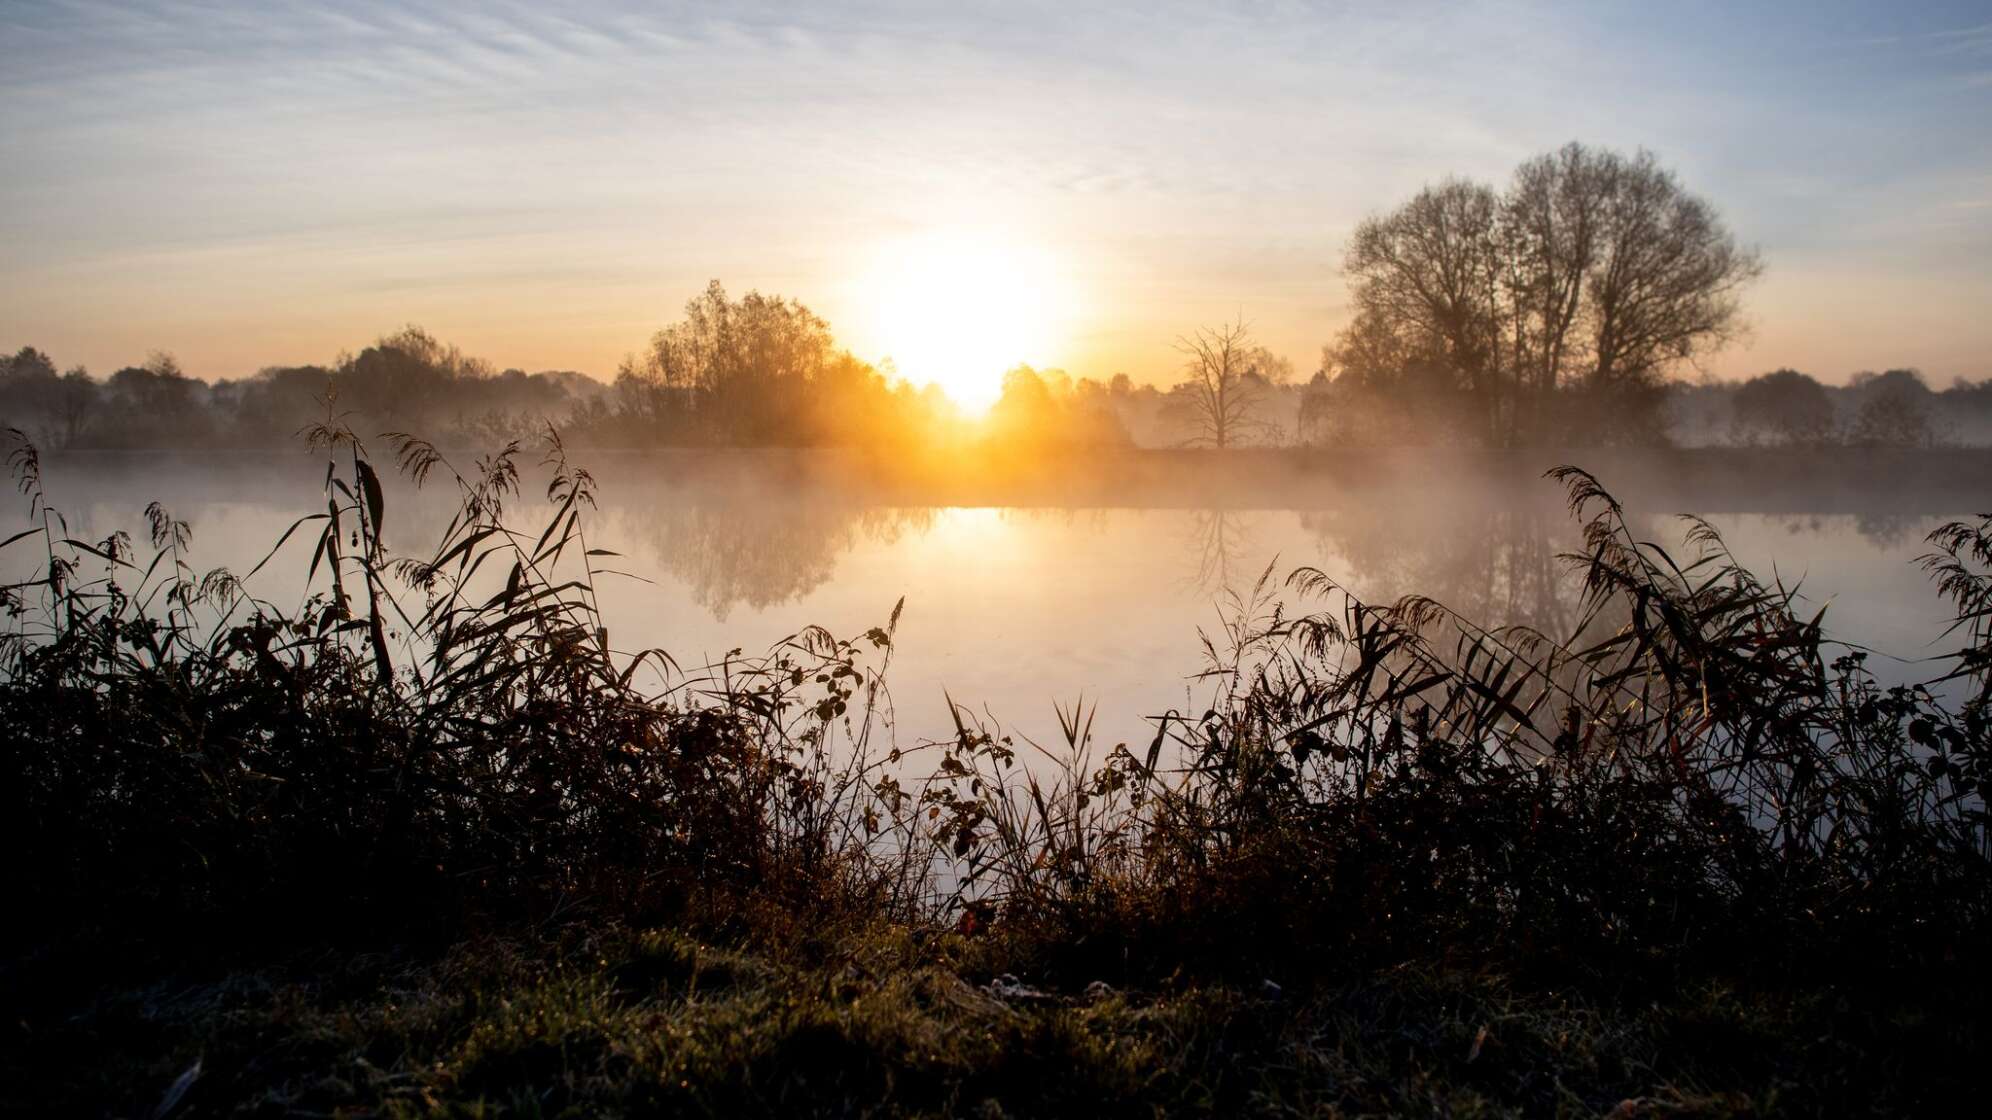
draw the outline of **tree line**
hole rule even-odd
[[[414,326],[384,336],[355,354],[344,354],[328,365],[269,367],[248,378],[210,382],[188,375],[170,353],[157,352],[100,380],[78,365],[58,375],[53,358],[30,346],[0,360],[0,420],[48,447],[59,449],[109,449],[196,446],[250,448],[292,445],[298,432],[333,412],[356,414],[377,425],[448,433],[459,442],[480,443],[530,430],[543,417],[562,417],[604,390],[595,379],[574,371],[500,371]]]
[[[1257,344],[1244,320],[1197,329],[1175,340],[1183,362],[1170,388],[1136,384],[1124,372],[1104,381],[1018,365],[986,418],[965,417],[935,387],[920,388],[838,346],[829,324],[797,300],[752,291],[735,299],[715,280],[604,382],[573,371],[499,370],[412,326],[325,365],[268,368],[241,380],[199,381],[162,352],[100,380],[30,347],[0,359],[0,420],[55,448],[279,445],[330,411],[382,429],[421,431],[455,444],[492,444],[551,424],[582,446],[844,446],[945,449],[978,442],[1017,448],[1181,446],[1458,444],[1480,446],[1700,443],[1917,445],[1992,438],[1992,380],[1933,393],[1913,370],[1859,376],[1843,390],[1783,369],[1735,386],[1682,382],[1678,375],[1743,332],[1741,294],[1763,271],[1758,252],[1740,245],[1711,204],[1691,192],[1649,152],[1624,154],[1574,143],[1521,164],[1504,188],[1452,177],[1357,225],[1343,261],[1356,315],[1324,350],[1311,381],[1296,384],[1291,363]]]
[[[1808,374],[1785,367],[1744,381],[1708,382],[1679,386],[1669,400],[1669,429],[1676,441],[1687,444],[1798,447],[1992,445],[1992,378],[1976,382],[1960,378],[1943,390],[1932,389],[1919,370],[1908,368],[1858,372],[1843,386],[1827,386]]]

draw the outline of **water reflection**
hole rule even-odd
[[[793,498],[752,502],[658,504],[636,519],[636,535],[660,569],[685,584],[697,604],[721,622],[739,605],[758,611],[798,601],[836,575],[841,560],[860,541],[891,546],[906,532],[924,533],[934,525],[934,509],[882,509]]]
[[[1251,519],[1239,511],[1223,508],[1192,510],[1186,536],[1186,549],[1192,567],[1181,582],[1188,591],[1213,599],[1234,595],[1263,571],[1264,559],[1254,566],[1252,559],[1258,552]]]
[[[1432,471],[1340,484],[1326,477],[1265,492],[1244,488],[1160,504],[1154,491],[1105,494],[1089,505],[1028,508],[939,504],[919,495],[840,484],[789,466],[635,458],[607,468],[591,543],[623,554],[613,565],[655,582],[605,581],[600,593],[621,648],[662,647],[689,663],[733,648],[760,649],[812,622],[846,635],[882,623],[902,595],[907,602],[891,676],[907,739],[946,729],[945,695],[987,706],[1023,730],[1056,737],[1051,702],[1099,699],[1102,741],[1146,740],[1145,716],[1195,703],[1187,679],[1203,666],[1196,639],[1229,595],[1244,592],[1277,557],[1276,574],[1314,564],[1373,602],[1424,593],[1487,625],[1520,623],[1560,636],[1576,623],[1577,582],[1558,557],[1582,545],[1552,485]],[[1909,657],[1928,656],[1947,616],[1912,561],[1941,513],[1890,513],[1879,499],[1825,513],[1792,512],[1796,497],[1766,513],[1720,513],[1714,519],[1746,565],[1801,585],[1834,633]],[[204,462],[110,458],[57,462],[51,487],[78,537],[141,528],[144,504],[155,497],[194,524],[196,566],[249,570],[297,515],[321,506],[322,462],[296,456]],[[397,549],[423,550],[448,516],[453,495],[446,487],[418,493],[391,479],[386,531]],[[254,581],[258,594],[287,605],[302,593],[311,547],[300,537]],[[1636,531],[1651,540],[1678,541],[1678,523],[1650,511],[1634,514]],[[553,510],[525,497],[513,510],[522,526],[538,526]],[[1921,677],[1926,667],[1904,663],[1898,675]],[[0,554],[0,576],[17,559]]]
[[[1408,510],[1360,506],[1300,515],[1301,524],[1316,538],[1324,566],[1369,600],[1384,603],[1412,593],[1431,597],[1472,619],[1491,626],[1524,625],[1550,635],[1564,635],[1576,620],[1578,582],[1560,557],[1579,548],[1580,536],[1561,510],[1538,503],[1520,503],[1514,508],[1444,509],[1422,515]]]
[[[1908,544],[1920,544],[1926,530],[1921,527],[1924,519],[1898,512],[1864,512],[1856,515],[1855,524],[1859,535],[1869,542],[1883,548],[1898,548]]]

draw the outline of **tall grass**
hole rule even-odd
[[[1675,967],[1703,959],[1800,963],[1875,949],[1931,961],[1967,953],[1992,901],[1985,790],[1992,695],[1992,518],[1942,527],[1924,564],[1955,606],[1963,647],[1923,686],[1884,687],[1791,591],[1747,572],[1708,524],[1692,521],[1683,558],[1636,537],[1619,505],[1585,472],[1555,471],[1584,530],[1582,610],[1568,634],[1486,628],[1425,597],[1372,605],[1311,568],[1276,583],[1270,568],[1207,641],[1209,708],[1158,716],[1152,742],[1097,752],[1084,703],[1060,710],[1062,742],[1040,747],[956,708],[955,734],[934,744],[895,744],[886,678],[898,616],[851,641],[809,628],[760,655],[689,669],[660,651],[615,649],[595,591],[619,560],[587,539],[596,483],[549,432],[538,467],[551,515],[535,530],[514,523],[531,465],[518,442],[464,467],[416,437],[386,436],[395,468],[416,485],[453,487],[458,506],[425,552],[395,555],[382,531],[392,517],[373,453],[334,416],[306,433],[326,458],[325,503],[285,531],[312,544],[304,601],[281,609],[229,573],[190,567],[188,526],[152,506],[145,554],[126,536],[78,540],[51,499],[35,449],[20,438],[10,460],[30,522],[0,547],[37,573],[0,591],[0,810],[11,852],[4,889],[48,920],[15,936],[50,936],[79,922],[135,920],[203,929],[235,916],[290,938],[356,924],[454,928],[585,916],[636,922],[685,914],[840,916],[995,939],[1051,976],[1157,976],[1184,969],[1286,971],[1410,955]]]
[[[1760,581],[1733,557],[1712,525],[1689,518],[1685,558],[1636,537],[1621,508],[1588,473],[1557,470],[1586,547],[1567,559],[1583,580],[1580,616],[1567,635],[1482,626],[1422,596],[1371,605],[1316,569],[1294,571],[1286,590],[1323,608],[1291,615],[1268,570],[1205,647],[1215,698],[1202,714],[1168,713],[1144,753],[1118,749],[1099,767],[1008,779],[1011,744],[964,725],[945,764],[946,808],[973,885],[961,903],[1028,929],[1081,972],[1106,967],[1085,946],[1165,972],[1188,961],[1271,968],[1318,951],[1683,964],[1702,958],[1787,965],[1884,949],[1894,960],[1967,956],[1989,904],[1987,598],[1992,519],[1940,527],[1923,562],[1955,605],[1966,643],[1927,685],[1880,686],[1866,668],[1867,652],[1832,642],[1792,590]]]
[[[153,506],[149,560],[121,533],[97,542],[76,539],[47,491],[36,449],[19,439],[10,459],[32,521],[5,548],[39,552],[38,575],[0,590],[9,625],[0,647],[0,716],[10,895],[69,916],[173,918],[282,912],[322,922],[540,917],[580,908],[623,916],[669,912],[705,892],[815,892],[825,884],[898,898],[893,861],[866,840],[874,732],[890,702],[882,684],[892,624],[847,642],[810,628],[766,653],[686,672],[660,651],[616,652],[595,597],[613,555],[586,542],[595,482],[550,439],[543,464],[553,516],[539,531],[519,531],[507,518],[523,484],[517,443],[461,470],[422,440],[393,436],[397,464],[417,484],[454,486],[459,506],[427,553],[392,556],[381,531],[390,514],[369,448],[333,419],[307,433],[327,458],[324,511],[305,514],[283,534],[312,542],[307,598],[289,610],[253,596],[228,572],[197,573],[187,566],[188,526]]]

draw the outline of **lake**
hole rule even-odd
[[[1200,628],[1215,634],[1222,609],[1265,572],[1314,565],[1372,601],[1422,592],[1489,624],[1523,622],[1556,634],[1575,618],[1575,583],[1558,556],[1580,544],[1557,485],[1538,476],[1559,458],[1598,462],[1640,531],[1670,546],[1681,539],[1678,511],[1706,515],[1745,563],[1827,607],[1828,632],[1873,648],[1884,680],[1924,679],[1949,614],[1914,563],[1929,529],[1984,505],[1982,457],[1798,460],[1722,453],[1466,455],[1402,452],[1380,457],[1212,456],[1155,453],[1103,463],[1046,464],[997,480],[906,482],[849,457],[803,452],[635,453],[577,452],[601,483],[587,543],[622,554],[613,564],[643,578],[605,578],[599,595],[616,649],[664,648],[689,667],[738,649],[757,653],[809,623],[849,637],[884,622],[905,598],[889,680],[902,745],[948,732],[947,696],[1040,743],[1058,738],[1053,702],[1097,704],[1097,739],[1146,741],[1149,716],[1171,709],[1202,711]],[[155,498],[193,528],[193,566],[249,572],[297,516],[322,508],[323,458],[298,453],[78,454],[48,460],[48,493],[78,536],[95,539],[121,527],[142,539],[144,505]],[[452,508],[449,487],[434,483],[417,493],[404,480],[389,486],[385,535],[396,551],[423,552]],[[301,597],[312,544],[300,533],[250,583],[255,594],[287,607]],[[548,512],[530,470],[517,521],[536,530]],[[0,560],[16,579],[31,559],[18,545]]]

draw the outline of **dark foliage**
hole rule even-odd
[[[11,854],[0,888],[31,919],[11,925],[14,996],[77,946],[144,942],[156,962],[191,960],[219,941],[279,956],[327,942],[675,923],[794,962],[803,971],[694,1029],[702,1097],[649,1078],[694,1067],[628,1049],[668,1012],[589,985],[634,983],[604,950],[601,978],[511,979],[522,1001],[567,1000],[518,1020],[509,995],[434,1012],[472,1025],[395,1044],[454,1056],[410,1078],[471,1101],[558,1082],[568,1101],[758,1111],[914,1094],[933,1112],[1019,1091],[1080,1061],[1094,1088],[1204,1112],[1238,1106],[1224,1093],[1197,1096],[1203,1067],[1369,1107],[1415,1107],[1422,1073],[1385,1064],[1366,1076],[1410,1078],[1379,1094],[1239,1060],[1222,1047],[1306,1048],[1290,1033],[1327,1014],[1353,1046],[1389,1014],[1345,1006],[1336,986],[1408,961],[1430,968],[1689,1014],[1680,991],[1777,992],[1759,1018],[1709,1011],[1717,1029],[1796,1037],[1789,1018],[1833,990],[1863,1009],[1834,1030],[1886,1047],[1905,1029],[1883,1003],[1927,990],[1911,1015],[1953,1016],[1945,992],[1980,990],[1988,903],[1988,596],[1992,519],[1943,526],[1925,563],[1956,607],[1961,648],[1926,686],[1882,687],[1786,588],[1757,580],[1698,522],[1685,559],[1634,538],[1617,503],[1585,472],[1558,470],[1583,533],[1584,609],[1566,634],[1485,628],[1424,597],[1370,605],[1316,570],[1294,572],[1288,589],[1326,608],[1290,615],[1268,572],[1206,642],[1213,699],[1206,711],[1159,716],[1154,741],[1094,758],[1088,711],[1065,710],[1062,750],[1015,740],[959,711],[953,737],[915,749],[891,745],[883,676],[897,619],[851,643],[807,630],[767,653],[688,675],[661,652],[614,650],[593,592],[615,558],[586,541],[595,481],[549,436],[542,465],[552,517],[536,532],[507,520],[524,477],[515,443],[461,471],[426,441],[390,436],[399,468],[419,484],[455,487],[458,510],[427,553],[389,556],[380,528],[391,516],[368,448],[335,416],[308,432],[328,458],[324,505],[287,531],[314,540],[311,597],[291,611],[251,597],[231,574],[192,569],[187,527],[153,505],[144,542],[72,538],[25,440],[11,454],[30,524],[0,545],[37,573],[0,591],[9,623],[0,647],[0,815]],[[1164,1009],[1015,1019],[1009,1002],[1070,1008],[1092,982],[1140,992],[1211,983],[1221,1010]],[[1651,1082],[1616,1051],[1579,1098],[1595,1108]],[[993,1050],[934,1049],[925,1015],[991,1034]],[[1523,1111],[1561,1105],[1525,1066],[1497,1097]],[[1104,1031],[1172,1065],[1155,1079],[1076,1031]],[[1860,1082],[1870,1100],[1929,1101],[1896,1071]],[[1310,995],[1289,1014],[1237,1008],[1285,986]],[[997,1010],[960,1006],[961,974],[986,978]],[[1755,1041],[1789,1073],[1831,1060]],[[1565,1028],[1543,1028],[1540,1061],[1569,1061]],[[1938,1031],[1950,1069],[1978,1035]],[[1750,1081],[1709,1054],[1699,1076]],[[1689,1031],[1643,1017],[1629,1031]],[[868,965],[851,945],[891,945]],[[1217,1030],[1210,1054],[1181,1041]]]
[[[431,554],[394,560],[380,544],[387,511],[373,463],[349,429],[327,422],[309,434],[328,455],[325,506],[286,531],[316,536],[311,568],[323,589],[291,613],[248,596],[234,576],[187,566],[188,528],[155,505],[149,509],[151,558],[139,559],[128,537],[77,541],[43,492],[38,454],[23,442],[12,458],[34,525],[6,543],[45,554],[42,576],[4,589],[11,626],[0,649],[0,716],[8,843],[31,857],[9,861],[4,889],[26,905],[65,917],[208,923],[228,916],[360,924],[542,915],[577,905],[628,915],[671,911],[690,890],[800,889],[858,851],[846,838],[881,678],[865,657],[889,651],[890,629],[874,630],[858,645],[806,630],[764,657],[723,665],[721,680],[678,674],[663,653],[616,654],[594,609],[594,585],[613,556],[585,544],[594,481],[549,444],[547,497],[558,513],[542,533],[523,534],[504,521],[521,483],[513,443],[461,475],[428,443],[397,438],[401,466],[418,481],[449,480],[462,502]],[[638,686],[645,671],[668,678],[661,693]],[[833,745],[846,765],[830,773]]]

